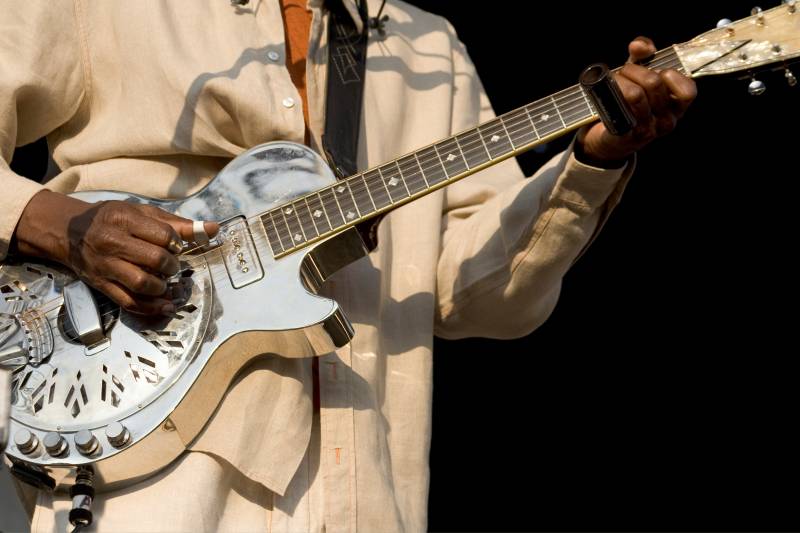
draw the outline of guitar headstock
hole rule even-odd
[[[752,76],[755,72],[766,69],[783,69],[788,84],[797,85],[797,79],[788,66],[800,57],[800,2],[796,0],[784,0],[783,5],[767,10],[753,9],[751,16],[734,22],[724,19],[719,22],[716,29],[707,32],[685,43],[676,45],[675,49],[687,73],[696,78],[705,76],[740,73],[744,76]],[[750,94],[761,94],[764,90],[764,84],[754,79],[750,86]]]

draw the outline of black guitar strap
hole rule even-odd
[[[326,4],[330,12],[328,31],[328,66],[325,119],[325,129],[322,139],[323,149],[328,160],[339,180],[357,173],[357,154],[364,86],[368,32],[368,19],[366,9],[366,2],[359,2],[359,10],[363,24],[363,31],[359,31],[350,14],[340,0],[329,0]],[[370,251],[377,245],[377,227],[379,216],[356,226]]]

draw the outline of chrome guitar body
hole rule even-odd
[[[207,253],[182,256],[182,271],[169,282],[182,284],[186,297],[173,316],[151,319],[127,313],[101,295],[92,292],[69,271],[56,265],[10,261],[0,266],[0,366],[13,371],[10,442],[6,453],[17,475],[39,486],[65,488],[71,484],[78,468],[92,465],[96,487],[114,488],[139,480],[160,470],[181,454],[204,426],[236,373],[252,358],[264,354],[286,357],[308,357],[323,354],[349,342],[354,332],[335,301],[314,294],[329,274],[367,253],[355,229],[275,259],[258,214],[336,181],[326,163],[313,151],[295,143],[277,142],[257,146],[233,160],[201,191],[183,200],[161,201],[119,192],[86,192],[74,194],[85,201],[120,200],[150,204],[194,220],[215,220],[221,222],[220,236],[207,246]]]

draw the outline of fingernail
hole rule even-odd
[[[173,239],[172,238],[168,244],[168,249],[175,254],[181,253],[182,249],[182,245]]]

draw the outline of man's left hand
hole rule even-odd
[[[672,68],[657,72],[634,63],[654,55],[657,49],[651,39],[644,37],[638,37],[629,44],[629,62],[614,75],[617,83],[638,125],[630,132],[621,136],[612,135],[601,122],[582,129],[577,136],[579,159],[584,162],[602,167],[611,167],[620,166],[628,157],[654,140],[671,132],[697,95],[696,83]]]

